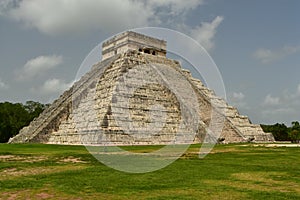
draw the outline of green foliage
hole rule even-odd
[[[291,141],[295,143],[299,143],[300,139],[300,125],[298,121],[294,121],[293,123],[292,121],[292,126],[293,127],[289,128],[289,137]]]
[[[262,128],[264,132],[268,132],[272,133],[276,141],[285,141],[289,140],[288,132],[288,128],[285,124],[281,124],[277,123],[273,125],[261,125]]]
[[[27,101],[25,105],[24,106],[25,110],[29,113],[31,118],[33,119],[39,116],[39,114],[49,105],[42,104],[38,102],[31,101]]]
[[[271,132],[273,135],[276,141],[286,141],[299,142],[300,140],[300,125],[298,121],[293,121],[291,127],[287,127],[285,124],[281,124],[277,123],[273,125],[261,125],[261,126],[265,133],[266,132]]]
[[[20,129],[27,125],[45,109],[46,105],[44,105],[40,103],[31,101],[27,101],[25,105],[24,105],[20,103],[12,103],[8,102],[0,103],[0,143],[3,143],[8,141],[10,137],[14,136],[18,133]]]

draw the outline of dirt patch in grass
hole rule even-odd
[[[14,157],[13,155],[0,155],[0,160],[6,160],[10,159]]]
[[[74,157],[70,156],[71,157],[67,157],[59,160],[58,162],[63,163],[89,163],[85,161],[84,161],[79,158]]]
[[[52,198],[55,196],[53,194],[45,193],[47,192],[43,192],[36,194],[36,197],[39,199],[47,199]]]
[[[233,147],[226,147],[228,148],[216,149],[217,148],[213,149],[210,153],[212,154],[221,153],[229,153],[227,152],[234,153],[232,152],[236,153],[247,152],[247,150],[237,148]]]
[[[25,156],[15,155],[0,155],[0,162],[19,162],[32,163],[46,161],[50,159],[45,156],[29,156],[23,155]],[[85,161],[84,161],[79,158],[71,156],[67,157],[61,158],[58,158],[53,160],[54,162],[61,163],[89,163]]]
[[[196,199],[217,199],[228,200],[245,199],[247,196],[238,192],[222,192],[214,190],[202,190],[183,188],[175,188],[177,189],[161,190],[155,190],[147,192],[144,192],[134,193],[130,195],[129,199],[137,200],[144,199]]]
[[[205,183],[217,186],[227,186],[235,188],[238,190],[243,189],[248,190],[272,192],[276,191],[280,192],[289,193],[295,193],[300,194],[300,184],[292,181],[282,180],[275,180],[276,177],[281,178],[279,177],[283,177],[287,175],[286,173],[272,172],[247,172],[242,173],[238,173],[232,174],[231,179],[229,180],[206,180]]]
[[[67,165],[69,166],[54,166],[40,167],[22,168],[21,169],[15,168],[7,168],[1,171],[0,172],[0,180],[4,180],[18,178],[24,176],[28,176],[42,174],[56,173],[59,172],[71,170],[77,170],[85,168],[85,166],[71,165]]]
[[[25,162],[30,163],[39,162],[47,160],[47,157],[43,156],[27,156],[11,155],[0,155],[0,162]]]
[[[42,188],[44,189],[36,190],[29,190],[9,191],[0,193],[0,199],[11,200],[21,200],[25,199],[36,200],[54,200],[58,199],[63,200],[70,200],[68,199],[80,200],[84,199],[77,196],[70,195],[59,192],[52,189]]]
[[[229,192],[204,191],[200,191],[188,189],[184,190],[185,189],[173,190],[164,190],[145,192],[137,192],[120,195],[114,194],[98,193],[94,193],[89,195],[85,194],[73,196],[73,195],[60,192],[50,189],[45,188],[38,190],[28,190],[14,191],[4,192],[0,194],[0,199],[15,200],[23,199],[40,200],[55,200],[53,199],[67,200],[71,199],[78,200],[84,200],[82,199],[89,200],[96,199],[119,200],[128,199],[135,200],[158,199],[204,199],[201,197],[205,196],[205,199],[222,199],[226,200],[237,199],[243,199],[247,197],[242,194],[233,192],[227,193]]]
[[[217,148],[209,149],[203,148],[201,151],[203,152],[200,152],[200,148],[191,148],[184,154],[183,158],[186,157],[194,157],[199,155],[200,154],[207,155],[205,154],[210,154],[227,153],[236,153],[247,152],[247,150],[235,148],[236,147],[228,147],[224,148]]]
[[[128,195],[109,194],[105,193],[96,193],[88,194],[84,193],[80,194],[73,194],[65,193],[61,191],[58,191],[54,189],[50,186],[45,186],[41,189],[29,190],[5,191],[0,193],[0,199],[7,200],[22,200],[26,199],[35,200],[70,200],[70,199],[75,200],[89,200],[100,199],[113,200],[134,199],[145,199],[147,198],[143,198],[139,195],[137,195],[132,198],[131,199],[131,195],[127,196]]]

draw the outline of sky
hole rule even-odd
[[[237,107],[242,115],[247,115],[252,122],[265,124],[284,123],[289,126],[292,121],[300,121],[300,25],[300,1],[296,0],[161,0],[89,0],[82,1],[75,0],[0,0],[0,101],[21,102],[32,100],[44,103],[50,103],[72,85],[81,64],[85,58],[93,48],[111,36],[129,29],[148,27],[157,27],[166,28],[178,31],[192,38],[205,48],[217,66],[221,74],[226,91],[227,100],[229,104]]]

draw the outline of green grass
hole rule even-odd
[[[130,174],[114,170],[100,163],[81,146],[46,145],[38,144],[0,144],[0,199],[157,199],[278,199],[300,199],[300,148],[282,147],[275,148],[252,145],[217,145],[210,154],[203,159],[198,159],[199,145],[192,145],[188,151],[178,160],[165,168],[154,172],[142,174]],[[134,147],[121,147],[125,150],[136,152],[150,152],[160,148],[155,146],[136,146]]]

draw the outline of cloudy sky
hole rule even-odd
[[[33,100],[45,103],[51,102],[73,83],[80,65],[88,53],[100,42],[113,35],[128,29],[151,26],[168,28],[179,31],[191,37],[205,47],[217,65],[223,78],[229,103],[239,108],[241,114],[248,115],[254,123],[271,123],[282,122],[288,125],[294,120],[300,120],[300,25],[300,1],[296,0],[185,0],[87,0],[83,1],[75,0],[0,0],[0,101],[21,102],[28,100]]]

